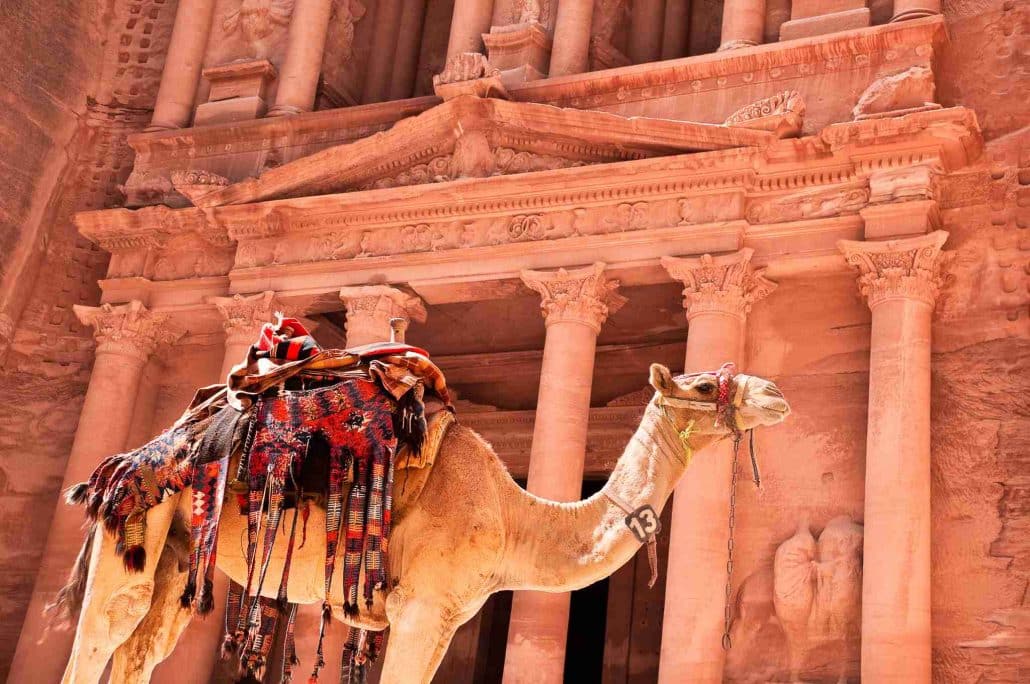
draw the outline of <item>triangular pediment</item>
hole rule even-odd
[[[338,145],[265,171],[261,176],[228,185],[212,185],[210,193],[191,186],[188,195],[195,205],[202,208],[448,181],[458,179],[514,174],[693,152],[764,145],[776,138],[775,133],[747,128],[642,117],[626,117],[606,112],[561,108],[549,105],[465,96],[446,101],[418,115],[398,122],[390,129],[350,143]]]

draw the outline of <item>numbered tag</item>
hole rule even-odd
[[[659,517],[651,505],[644,505],[634,511],[625,517],[625,523],[634,535],[641,543],[645,542],[651,537],[659,532],[661,527]]]

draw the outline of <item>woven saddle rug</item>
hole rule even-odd
[[[201,389],[179,422],[144,446],[103,460],[88,481],[69,490],[70,502],[85,504],[88,517],[114,535],[127,570],[140,572],[145,566],[146,512],[170,494],[192,487],[189,571],[181,605],[204,615],[213,608],[213,575],[217,558],[217,530],[227,490],[235,493],[239,514],[247,516],[247,581],[230,589],[223,654],[238,656],[242,681],[261,680],[281,618],[285,615],[283,681],[289,681],[296,661],[293,634],[296,605],[289,602],[287,586],[299,519],[305,539],[308,507],[313,500],[325,503],[326,515],[325,596],[315,668],[309,681],[316,681],[324,663],[323,638],[331,613],[330,602],[338,548],[343,536],[342,601],[346,614],[358,614],[361,602],[370,607],[376,592],[386,588],[394,463],[399,444],[418,456],[427,436],[423,395],[430,393],[451,409],[444,377],[422,349],[387,343],[354,350],[320,350],[303,328],[301,337],[282,335],[297,330],[281,321],[268,326],[244,363],[234,369],[225,385]],[[341,657],[349,681],[360,681],[382,646],[383,634],[352,628]],[[275,539],[283,533],[288,540],[283,572],[275,599],[262,597]],[[300,475],[316,443],[328,454],[328,476],[311,491],[305,491]],[[298,508],[287,531],[281,529],[286,508]]]

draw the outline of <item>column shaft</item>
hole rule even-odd
[[[588,71],[589,65],[589,53],[594,4],[594,0],[559,0],[556,19],[549,72],[549,77],[580,73]]]
[[[665,0],[638,0],[633,3],[631,9],[630,33],[627,49],[627,55],[632,62],[637,64],[657,61],[662,53],[661,43],[663,32],[663,23],[665,16]]]
[[[686,682],[722,682],[726,654],[721,645],[724,628],[729,505],[733,457],[731,445],[715,445],[705,459],[695,459],[675,490],[671,519],[669,557],[658,680],[663,684]],[[741,366],[745,363],[745,318],[753,302],[767,295],[776,286],[750,269],[751,248],[733,254],[717,257],[705,255],[698,259],[663,258],[663,264],[672,277],[685,283],[684,302],[689,323],[684,372],[714,371],[729,360]]]
[[[75,308],[84,322],[94,324],[99,332],[96,357],[64,476],[62,490],[87,479],[99,462],[105,457],[124,450],[130,433],[134,404],[139,391],[144,367],[156,343],[156,327],[164,323],[164,317],[155,316],[137,303],[120,307],[105,306],[101,309]],[[64,583],[83,542],[84,513],[81,508],[67,505],[62,497],[58,501],[50,527],[43,556],[9,675],[9,682],[55,682],[60,680],[71,649],[74,631],[47,631],[43,609]]]
[[[665,12],[662,42],[661,59],[665,60],[674,59],[687,56],[688,52],[690,17],[690,0],[666,0]]]
[[[931,455],[930,451],[931,339],[932,313],[941,283],[941,248],[949,235],[942,230],[918,237],[878,242],[839,241],[838,246],[851,264],[860,270],[859,285],[872,310],[865,490],[862,614],[862,677],[864,681],[930,684],[932,675],[931,644]]]
[[[426,4],[426,0],[405,0],[401,15],[392,77],[389,95],[390,100],[412,98],[421,45]]]
[[[930,549],[931,524],[930,511],[930,415],[931,307],[921,301],[897,299],[877,304],[872,311],[865,493],[865,532],[862,607],[862,677],[864,681],[920,683],[931,682]]]
[[[327,32],[334,0],[297,0],[290,22],[286,56],[279,76],[275,102],[267,116],[277,116],[311,111],[314,106],[321,70]]]
[[[721,682],[726,653],[721,646],[724,623],[728,523],[732,458],[732,448],[728,443],[710,447],[705,458],[692,461],[688,476],[684,477],[676,488],[673,501],[659,672],[659,682],[663,684],[682,682]],[[686,350],[685,373],[717,369],[728,360],[743,363],[744,318],[715,312],[691,316]]]
[[[216,0],[181,0],[178,6],[168,51],[163,70],[151,123],[147,130],[169,130],[188,126],[191,120]]]
[[[493,0],[455,0],[450,29],[447,52],[447,58],[448,62],[457,55],[466,52],[484,52],[482,34],[489,32],[493,11]]]
[[[375,30],[372,41],[372,47],[369,53],[370,58],[363,90],[362,103],[383,102],[389,94],[395,61],[394,57],[398,39],[398,30],[401,14],[402,0],[378,0],[375,17]]]
[[[726,0],[724,5],[721,40],[719,51],[757,45],[761,43],[763,39],[766,8],[766,0]]]

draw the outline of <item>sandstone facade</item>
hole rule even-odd
[[[608,581],[602,654],[594,665],[606,681],[886,681],[1023,681],[1030,667],[1029,536],[1030,372],[1030,121],[1025,107],[1028,6],[1007,0],[806,1],[689,0],[116,0],[94,3],[13,1],[0,4],[3,178],[0,200],[0,380],[8,407],[0,419],[0,575],[4,600],[0,669],[14,681],[58,681],[68,635],[44,634],[38,610],[60,582],[77,540],[77,514],[56,503],[59,490],[105,452],[138,444],[175,418],[197,385],[217,381],[263,317],[278,309],[309,318],[327,345],[377,338],[391,314],[410,318],[409,341],[431,350],[460,394],[460,416],[487,437],[530,490],[569,500],[607,473],[636,423],[650,361],[695,371],[729,361],[777,381],[794,408],[788,424],[757,435],[765,488],[757,493],[742,476],[734,498],[734,561],[728,596],[725,588],[730,456],[694,464],[663,526],[661,581],[650,592],[642,556]],[[438,681],[517,681],[530,665],[549,682],[583,671],[582,643],[566,631],[578,610],[575,596],[495,600],[459,634]],[[217,680],[217,627],[197,623],[155,679]],[[86,388],[114,382],[118,401],[90,406]],[[113,359],[103,348],[112,335],[132,341],[134,357]],[[561,453],[537,453],[541,433],[566,444]],[[731,650],[720,647],[729,602]]]

